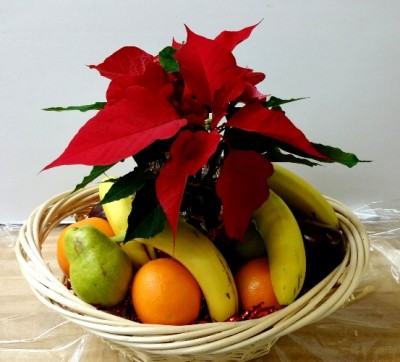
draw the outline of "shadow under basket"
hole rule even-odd
[[[206,323],[183,326],[175,326],[140,324],[99,310],[76,297],[53,273],[41,255],[42,246],[52,229],[59,226],[62,221],[73,215],[87,213],[99,200],[97,186],[92,186],[74,193],[66,192],[52,198],[34,210],[22,227],[16,245],[16,255],[22,272],[37,298],[47,306],[67,319],[102,339],[133,361],[246,361],[267,354],[272,346],[280,337],[326,317],[347,302],[358,285],[368,264],[369,256],[369,241],[363,226],[354,214],[338,201],[327,197],[338,215],[341,228],[347,240],[347,250],[342,263],[322,281],[287,307],[261,318],[237,322]]]

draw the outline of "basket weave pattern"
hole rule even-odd
[[[16,246],[16,254],[21,270],[31,287],[33,292],[40,301],[67,319],[96,335],[134,361],[246,361],[267,354],[272,346],[280,337],[321,319],[332,313],[347,301],[358,284],[368,264],[369,256],[369,242],[365,230],[354,214],[338,201],[327,197],[338,215],[341,227],[348,241],[347,251],[343,261],[333,272],[313,288],[290,305],[265,317],[247,321],[197,324],[184,326],[165,326],[140,324],[99,310],[76,297],[53,273],[41,256],[41,248],[52,229],[58,226],[64,219],[73,215],[87,213],[98,200],[97,186],[93,186],[74,193],[66,192],[52,198],[33,211],[21,229]]]

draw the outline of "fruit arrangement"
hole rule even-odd
[[[322,194],[302,178],[280,165],[274,164],[275,171],[269,198],[254,213],[243,241],[229,239],[224,235],[210,235],[184,220],[179,220],[178,231],[175,237],[167,223],[163,231],[151,238],[137,238],[124,242],[124,236],[128,227],[127,220],[131,210],[132,198],[128,197],[108,203],[96,205],[86,217],[67,227],[60,233],[57,245],[57,255],[60,267],[64,273],[71,288],[83,301],[143,323],[169,324],[176,325],[217,321],[232,321],[262,317],[290,304],[307,289],[312,287],[330,273],[343,259],[346,247],[335,212]],[[99,183],[99,196],[103,201],[109,191],[113,178],[106,178]],[[287,192],[284,185],[293,185]]]
[[[154,56],[135,46],[122,47],[99,64],[88,66],[110,80],[105,102],[75,106],[46,108],[52,111],[97,111],[95,115],[82,126],[59,157],[43,169],[64,165],[84,164],[92,167],[90,173],[76,186],[74,191],[82,189],[110,170],[116,163],[133,161],[133,170],[119,177],[108,176],[98,183],[100,201],[86,218],[69,227],[59,237],[57,256],[70,286],[82,300],[112,312],[124,310],[123,316],[145,323],[184,324],[257,318],[286,307],[328,274],[343,260],[346,244],[335,212],[318,190],[281,164],[291,162],[311,166],[336,162],[352,168],[360,161],[355,155],[331,146],[311,142],[287,116],[282,106],[301,98],[282,99],[265,94],[257,87],[266,75],[237,64],[232,50],[251,35],[258,24],[236,31],[224,31],[212,39],[197,34],[187,27],[187,40],[181,44],[175,40]]]

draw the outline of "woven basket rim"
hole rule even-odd
[[[233,354],[248,355],[253,359],[259,353],[265,354],[278,338],[325,317],[332,313],[347,301],[359,283],[369,263],[369,242],[367,233],[356,215],[342,203],[330,197],[325,196],[338,215],[341,228],[348,239],[348,248],[342,263],[323,280],[288,306],[265,317],[246,321],[209,323],[180,326],[150,325],[135,322],[101,311],[79,299],[54,275],[41,255],[41,248],[51,231],[67,218],[75,214],[86,214],[98,200],[98,187],[94,185],[73,193],[66,191],[54,196],[35,209],[21,228],[15,248],[17,259],[22,273],[27,280],[36,297],[45,305],[59,314],[105,340],[113,346],[128,355],[152,356],[157,360],[157,356],[174,357],[191,355],[194,361],[196,356],[204,357],[214,354],[225,354],[231,358]]]

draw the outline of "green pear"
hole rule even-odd
[[[70,278],[71,286],[77,296],[87,303],[107,307],[113,306],[121,302],[125,297],[131,282],[133,273],[131,261],[124,251],[106,235],[96,228],[90,225],[83,225],[85,226],[71,228],[66,234],[65,239],[65,244],[66,256],[70,263]]]

